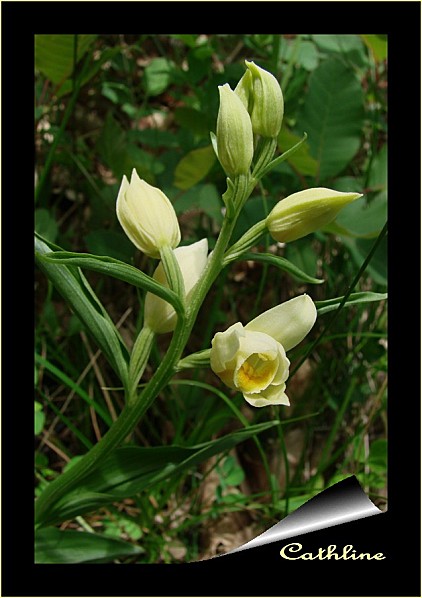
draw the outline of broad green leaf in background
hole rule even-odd
[[[318,263],[318,257],[312,245],[309,241],[309,236],[302,239],[299,239],[293,243],[287,243],[285,249],[285,257],[298,271],[290,273],[299,280],[303,280],[298,273],[302,272],[307,276],[316,280],[318,280],[314,278],[317,271]]]
[[[75,35],[71,34],[40,34],[35,36],[35,66],[39,70],[49,79],[54,83],[58,84],[71,75],[73,70]],[[77,60],[78,62],[98,36],[96,35],[77,35]]]
[[[369,238],[376,238],[386,222],[387,216],[387,199],[385,193],[380,193],[370,204],[360,201],[354,202],[345,207],[339,214],[334,225],[333,231],[344,235],[356,237]]]
[[[216,469],[220,479],[220,482],[224,487],[229,486],[236,486],[240,484],[244,481],[245,476],[244,472],[242,468],[233,455],[228,455],[224,460]]]
[[[63,531],[56,528],[48,528],[37,531],[35,535],[35,564],[42,564],[108,563],[119,557],[138,555],[144,552],[142,548],[131,543],[103,536],[99,534],[80,531]]]
[[[374,158],[370,167],[368,182],[368,185],[371,191],[387,191],[388,171],[388,148],[387,144],[384,144],[380,151]]]
[[[371,51],[376,61],[380,62],[384,61],[387,57],[388,48],[386,35],[361,35],[364,42]]]
[[[177,199],[174,204],[175,210],[178,215],[191,211],[200,210],[219,224],[221,224],[223,219],[222,208],[223,204],[219,193],[214,184],[200,184],[191,188]]]
[[[159,163],[152,155],[144,151],[133,142],[132,143],[130,134],[123,129],[110,112],[106,117],[103,128],[97,142],[96,148],[100,157],[119,180],[125,175],[129,178],[134,167],[141,179],[145,179],[150,184],[154,184],[156,170],[154,166]]]
[[[291,63],[302,67],[307,71],[312,71],[319,65],[319,52],[315,43],[311,40],[302,39],[303,36],[298,36],[293,40],[287,40],[282,37],[281,44],[281,55],[286,63]],[[291,80],[289,78],[289,86]]]
[[[180,126],[191,131],[200,137],[208,137],[209,133],[209,128],[205,114],[194,108],[183,106],[176,109],[174,114],[175,122]]]
[[[308,40],[302,40],[298,49],[297,62],[305,69],[309,71],[313,70],[318,67],[319,61],[319,54],[318,50],[313,42]]]
[[[215,162],[216,158],[212,145],[208,145],[208,146],[190,151],[189,153],[184,156],[178,164],[175,170],[175,178],[174,183],[176,187],[183,190],[187,190],[195,185],[205,177],[211,169]]]
[[[40,34],[35,36],[35,67],[56,85],[62,84],[72,75],[74,64],[75,39],[77,36],[77,62],[81,59],[98,36],[85,34],[76,36],[72,34]],[[71,86],[69,86],[67,92],[71,90]]]
[[[290,164],[293,169],[303,175],[315,177],[317,173],[318,163],[309,153],[309,144],[305,142],[287,159],[287,163]],[[290,132],[286,127],[283,126],[278,137],[278,146],[282,153],[283,152],[287,151],[301,140],[301,136],[296,135]]]
[[[106,255],[121,261],[130,262],[133,257],[135,248],[123,232],[105,229],[98,230],[93,230],[85,236],[85,240],[88,250],[94,254],[101,255]]]
[[[358,35],[336,34],[338,35],[330,34],[316,34],[312,36],[313,41],[317,44],[320,49],[328,52],[343,53],[343,54],[362,49],[362,43]]]
[[[305,97],[303,107],[298,117],[296,128],[299,132],[306,131],[312,156],[317,160],[319,166],[316,178],[317,182],[324,181],[340,173],[355,155],[360,147],[362,130],[364,121],[364,98],[361,84],[352,70],[337,59],[333,58],[322,63],[310,76],[308,92]]]
[[[172,446],[150,447],[126,447],[118,448],[103,461],[99,467],[78,484],[78,488],[72,490],[65,496],[46,514],[42,524],[44,525],[71,518],[75,516],[120,499],[130,497],[175,475],[180,475],[213,456],[229,450],[241,442],[275,426],[280,425],[280,421],[274,420],[238,430],[220,438],[198,445],[190,447]]]
[[[144,75],[144,86],[146,93],[150,96],[154,96],[159,95],[165,91],[170,83],[172,78],[172,73],[174,66],[171,61],[162,57],[152,59],[149,65],[145,68]]]
[[[385,237],[380,244],[367,267],[367,272],[376,283],[386,287],[388,280],[388,247],[387,238]],[[344,236],[342,236],[342,241],[350,251],[355,263],[359,266],[364,262],[373,245],[373,240],[360,238],[354,239]]]
[[[35,229],[39,235],[54,243],[56,240],[58,232],[58,227],[57,223],[55,219],[46,208],[40,208],[35,210]]]

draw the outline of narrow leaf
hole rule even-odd
[[[35,564],[65,564],[88,563],[106,563],[120,557],[142,554],[144,550],[140,547],[130,543],[93,533],[78,531],[62,531],[56,528],[49,528],[36,531],[35,538]]]
[[[62,251],[58,251],[44,255],[43,259],[52,263],[76,266],[101,273],[110,276],[128,283],[157,295],[175,307],[178,307],[180,302],[176,294],[136,268],[118,260],[107,256],[97,256],[88,254]]]
[[[191,447],[170,446],[158,447],[124,447],[116,449],[98,468],[83,480],[81,484],[58,501],[46,515],[41,524],[46,525],[72,518],[85,512],[90,511],[117,500],[135,495],[146,488],[151,487],[175,475],[179,476],[204,461],[215,455],[229,450],[241,442],[281,423],[276,420],[252,426],[236,431],[221,438]]]
[[[308,275],[287,259],[267,253],[257,253],[249,252],[243,254],[237,258],[237,261],[246,261],[246,260],[262,262],[271,264],[282,270],[287,272],[299,280],[311,284],[320,284],[324,282],[324,280],[315,278]]]
[[[361,303],[365,303],[385,300],[389,297],[387,293],[363,292],[356,293],[352,293],[349,297],[344,306],[349,306]],[[317,308],[318,316],[322,315],[329,312],[337,309],[342,301],[344,297],[338,297],[323,301],[316,301],[315,304]]]
[[[81,272],[76,268],[50,263],[43,257],[51,252],[49,246],[35,235],[36,262],[41,271],[45,274],[82,322],[93,337],[105,356],[124,384],[126,384],[128,369],[128,352],[117,330],[103,307]]]

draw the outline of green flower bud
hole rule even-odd
[[[267,138],[273,138],[277,137],[280,131],[284,113],[284,104],[283,95],[279,84],[277,80],[272,74],[256,65],[254,62],[244,61],[248,69],[235,89],[235,92],[242,101],[251,116],[253,131],[256,135],[260,135]]]
[[[226,174],[231,178],[248,173],[250,168],[253,156],[253,134],[251,122],[249,115],[242,102],[228,84],[219,87],[220,99],[220,106],[217,121],[217,144],[218,158]]]
[[[334,220],[339,211],[344,207],[362,196],[362,194],[340,192],[326,188],[311,188],[293,194],[282,200],[275,206],[266,219],[268,229],[273,238],[279,242],[291,242],[307,235],[327,225]]]

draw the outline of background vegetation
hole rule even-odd
[[[35,220],[37,233],[64,249],[116,257],[152,274],[155,265],[132,246],[116,220],[115,203],[121,178],[135,167],[142,178],[161,188],[172,201],[181,223],[183,244],[207,237],[212,248],[221,223],[225,178],[212,150],[208,131],[215,131],[219,85],[228,82],[233,88],[244,72],[243,59],[253,60],[279,78],[285,99],[285,118],[278,142],[280,153],[293,145],[307,132],[308,140],[293,157],[269,174],[246,205],[234,235],[238,237],[267,214],[279,199],[307,187],[318,186],[365,193],[365,197],[346,208],[330,228],[283,247],[266,238],[261,248],[287,258],[310,276],[324,280],[323,284],[307,284],[267,264],[251,261],[228,266],[208,296],[187,349],[190,353],[209,347],[214,334],[237,321],[247,322],[260,312],[305,291],[316,301],[345,295],[386,221],[387,189],[387,43],[381,35],[323,35],[37,35],[36,39],[35,94],[36,188]],[[386,303],[382,301],[343,309],[326,330],[330,315],[320,317],[311,335],[293,352],[292,375],[287,388],[291,408],[252,409],[241,396],[228,392],[210,370],[187,371],[177,377],[152,406],[130,442],[145,449],[150,471],[141,484],[125,488],[121,498],[47,530],[39,542],[39,562],[183,562],[207,557],[238,546],[274,524],[324,488],[354,474],[377,507],[386,507],[386,400],[387,378]],[[101,438],[122,408],[122,394],[115,376],[79,322],[39,271],[36,275],[35,438],[36,493]],[[124,283],[85,272],[88,279],[129,345],[140,324],[142,295]],[[354,290],[386,292],[386,243],[384,238]],[[162,335],[155,346],[145,380],[157,366],[169,337]],[[238,431],[262,423],[262,432],[249,440]],[[174,472],[161,476],[169,461],[178,464]],[[304,361],[309,345],[323,333],[320,341]],[[208,442],[208,450],[191,449]]]

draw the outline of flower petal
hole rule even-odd
[[[287,385],[283,384],[282,386],[269,386],[266,390],[261,392],[259,395],[253,394],[245,394],[243,395],[246,401],[251,405],[255,407],[262,407],[270,405],[284,405],[289,406],[290,402],[287,396],[284,391]]]
[[[226,331],[217,333],[212,340],[212,346],[210,356],[210,364],[213,371],[218,374],[227,369],[234,369],[234,364],[229,368],[230,363],[236,356],[240,348],[240,339],[244,334],[243,325],[239,322],[229,327]]]
[[[271,336],[277,341],[282,344],[286,352],[298,344],[299,344],[312,328],[316,320],[317,313],[316,308],[311,298],[306,293],[281,304],[265,312],[250,322],[245,326],[245,330],[256,331],[265,333]]]
[[[208,242],[206,238],[192,244],[175,248],[174,252],[182,273],[187,301],[189,301],[195,286],[207,264]],[[168,303],[162,299],[151,293],[147,293],[145,300],[145,322],[155,333],[166,333],[174,330],[177,322],[177,317],[174,308]],[[161,261],[153,274],[154,279],[168,288],[167,278]]]

